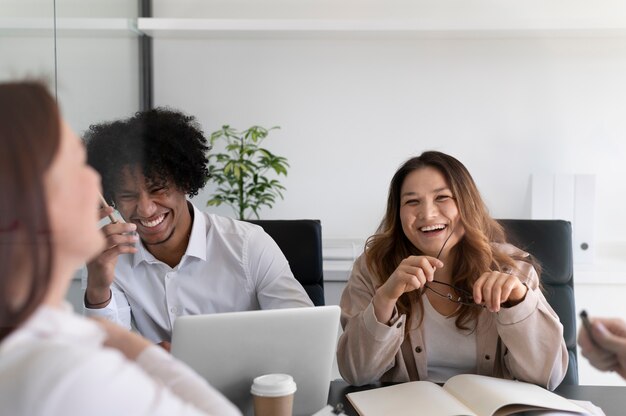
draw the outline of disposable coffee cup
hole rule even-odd
[[[251,387],[251,393],[254,399],[254,412],[255,416],[292,416],[294,394],[297,389],[296,384],[291,375],[277,373],[264,375],[255,378]]]

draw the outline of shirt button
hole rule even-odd
[[[418,345],[415,349],[416,353],[420,353],[422,352],[422,348],[419,346]]]
[[[396,326],[398,328],[400,328],[402,326],[402,322],[398,322]]]
[[[485,356],[484,358],[487,360],[490,360],[490,355],[488,354],[486,355]]]
[[[170,311],[175,314],[176,313],[178,312],[178,308],[174,306],[174,307],[171,308]]]

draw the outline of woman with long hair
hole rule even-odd
[[[394,175],[390,185],[386,211],[376,233],[367,240],[365,251],[356,261],[341,300],[343,333],[339,341],[337,357],[339,369],[344,379],[357,386],[380,380],[398,382],[414,380],[442,382],[457,374],[472,373],[530,382],[552,389],[557,387],[567,372],[568,357],[561,323],[541,292],[538,267],[527,253],[507,243],[503,229],[490,215],[470,174],[463,164],[453,157],[440,152],[428,151],[405,162]]]
[[[104,237],[98,228],[100,177],[86,162],[85,151],[80,141],[61,117],[57,105],[44,86],[36,82],[0,83],[0,403],[1,413],[14,416],[61,415],[238,415],[239,411],[192,370],[142,337],[105,320],[95,321],[74,314],[64,299],[75,270],[103,249]]]

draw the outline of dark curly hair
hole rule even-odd
[[[129,119],[91,125],[84,135],[83,140],[86,146],[88,163],[101,174],[104,197],[110,203],[114,201],[114,196],[120,185],[121,174],[125,167],[140,167],[147,182],[156,184],[170,182],[187,195],[195,196],[208,180],[207,153],[210,149],[199,124],[193,116],[189,116],[178,111],[166,108],[157,108],[137,113]]]

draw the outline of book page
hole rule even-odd
[[[441,387],[432,382],[422,381],[414,381],[391,386],[347,394],[347,397],[361,416],[413,416],[417,415],[444,416],[456,415],[461,416],[478,416],[452,396],[444,391]]]
[[[445,383],[443,388],[451,394],[455,396],[468,407],[474,410],[479,416],[506,415],[513,413],[521,407],[512,405],[523,405],[525,409],[542,408],[573,412],[573,414],[588,415],[585,409],[554,393],[533,384],[478,375],[465,374],[452,377]]]
[[[573,403],[578,405],[586,410],[590,415],[595,416],[606,416],[606,415],[601,408],[588,401],[574,400],[568,399]],[[556,410],[534,410],[523,413],[523,416],[571,416],[572,414],[568,412],[564,412]]]

